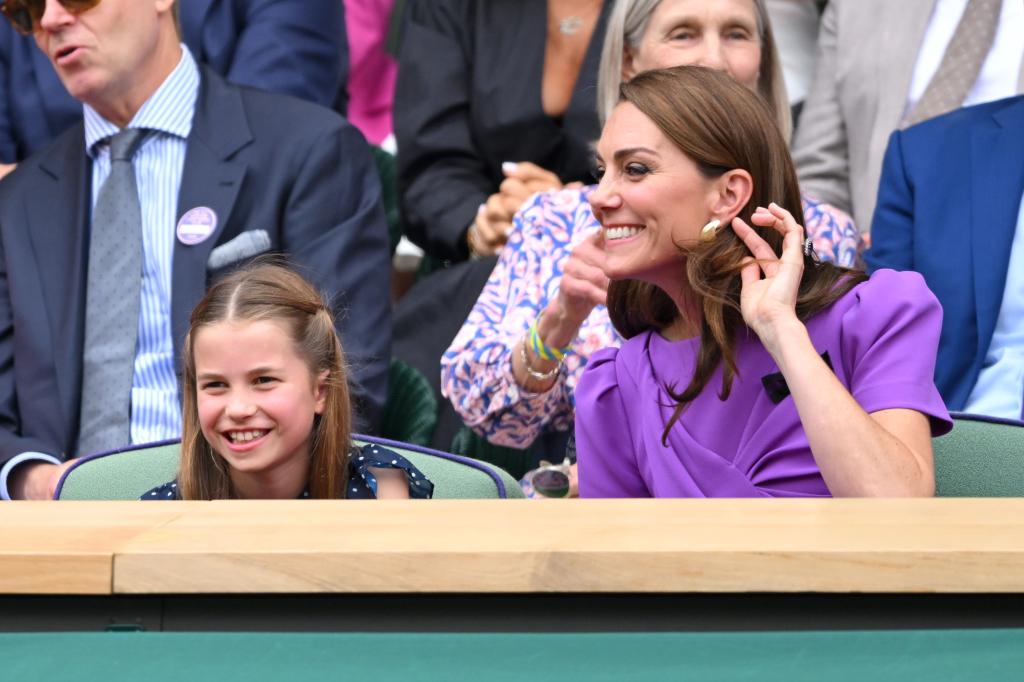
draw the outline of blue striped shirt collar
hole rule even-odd
[[[182,57],[177,66],[154,93],[147,99],[128,125],[129,128],[143,128],[158,131],[185,139],[190,135],[200,83],[200,74],[196,63],[187,47],[182,43]],[[86,148],[91,157],[95,159],[99,144],[118,132],[120,128],[103,117],[87,104],[83,104]]]

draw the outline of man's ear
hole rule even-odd
[[[714,184],[714,192],[711,198],[711,214],[724,224],[728,225],[748,203],[752,195],[753,183],[751,175],[745,169],[731,169],[718,178]]]
[[[314,401],[315,399],[314,413],[320,415],[324,413],[326,406],[326,402],[330,372],[329,370],[324,370],[315,377],[314,388]]]

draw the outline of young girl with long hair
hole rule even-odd
[[[434,486],[405,458],[378,445],[353,448],[350,430],[352,416],[344,357],[331,311],[317,291],[298,274],[280,264],[265,262],[237,271],[213,285],[193,312],[184,350],[182,459],[177,479],[142,495],[143,500],[168,499],[204,500],[238,498],[265,499],[324,498],[427,498]]]

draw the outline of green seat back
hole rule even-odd
[[[136,500],[147,491],[173,479],[177,471],[180,449],[179,442],[166,442],[144,447],[86,457],[76,462],[65,474],[54,497],[60,500]],[[462,499],[523,498],[523,492],[515,479],[497,467],[471,459],[383,439],[356,436],[356,445],[373,442],[394,450],[408,459],[433,482],[435,499]]]
[[[175,478],[179,462],[180,444],[176,440],[137,449],[130,449],[110,454],[92,455],[79,460],[66,472],[55,493],[55,499],[88,500],[137,500],[144,493]]]
[[[434,390],[425,376],[414,367],[397,358],[392,358],[389,370],[388,398],[385,404],[381,422],[380,433],[386,438],[404,443],[426,446],[430,445],[438,416],[438,405]]]
[[[937,495],[947,497],[1011,497],[1024,496],[1024,423],[962,414],[954,414],[954,428],[949,434],[933,439]]]

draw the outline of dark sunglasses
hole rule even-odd
[[[45,11],[46,0],[3,0],[0,10],[18,32],[24,35],[31,35],[37,30],[40,21]],[[77,14],[91,9],[97,5],[100,0],[58,0],[66,11]]]
[[[561,464],[552,464],[542,460],[540,466],[528,473],[526,477],[535,494],[544,497],[567,497],[570,493],[570,481],[569,470],[571,463],[567,456]]]

